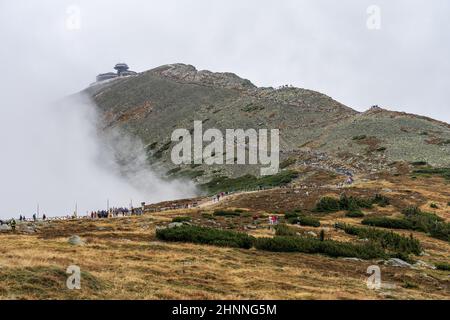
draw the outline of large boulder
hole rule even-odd
[[[418,260],[414,265],[414,267],[418,268],[429,269],[433,269],[433,270],[437,268],[435,266],[425,262],[421,260]]]
[[[76,235],[71,236],[68,240],[68,243],[72,245],[78,246],[80,245],[84,245],[84,241],[78,236]]]
[[[1,224],[3,225],[0,225],[0,232],[3,231],[11,231],[12,229],[9,225],[5,224]]]
[[[184,225],[184,223],[178,222],[173,222],[169,224],[168,227],[169,229],[172,228],[180,227]]]
[[[397,267],[410,268],[413,266],[407,262],[397,258],[392,258],[387,261],[386,262],[385,264],[389,266]]]

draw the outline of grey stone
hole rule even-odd
[[[72,245],[83,245],[84,243],[84,242],[79,236],[75,235],[73,236],[72,236],[68,239],[68,243]]]
[[[0,226],[0,231],[11,231],[12,229],[9,225],[5,224],[1,225]]]
[[[347,258],[342,258],[342,260],[349,261],[353,261],[362,262],[363,260],[358,258],[352,257],[345,257]]]
[[[435,270],[436,268],[435,266],[425,262],[421,260],[418,260],[414,265],[414,267],[423,268],[431,269]]]
[[[183,223],[177,222],[173,222],[168,225],[169,230],[171,228],[180,227],[184,225]]]
[[[22,232],[26,233],[31,234],[36,232],[36,229],[32,226],[27,226],[21,230]]]
[[[392,258],[387,261],[386,262],[385,264],[389,266],[397,267],[410,268],[413,266],[407,262],[397,258]]]

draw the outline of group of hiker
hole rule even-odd
[[[26,219],[25,215],[20,215],[19,217],[19,221],[27,221],[27,217]],[[38,219],[38,218],[37,214],[33,214],[32,219],[32,221],[37,221]],[[47,218],[45,214],[43,214],[42,219],[42,220],[46,220]]]
[[[121,217],[138,215],[142,215],[143,211],[142,212],[142,208],[132,208],[130,209],[121,207],[119,208],[113,208],[108,210],[104,210],[92,211],[90,214],[90,218],[93,219],[102,219],[116,217]]]
[[[219,193],[212,198],[213,202],[219,202],[221,198],[222,198],[226,195],[228,195],[228,192],[223,192]]]

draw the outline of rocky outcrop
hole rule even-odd
[[[248,89],[257,88],[249,80],[243,79],[232,73],[217,73],[205,70],[199,71],[192,65],[180,64],[169,64],[149,71],[164,77],[176,80],[180,80],[186,82],[196,83],[206,85],[223,87],[223,88],[244,90]]]
[[[280,129],[280,162],[286,161],[288,169],[318,169],[340,174],[344,172],[376,174],[382,172],[397,173],[397,166],[392,164],[424,161],[435,167],[442,167],[450,164],[450,125],[423,117],[390,111],[376,107],[364,113],[360,113],[319,92],[288,86],[277,88],[260,88],[232,73],[220,73],[208,71],[198,71],[193,65],[179,64],[170,64],[146,71],[134,77],[123,77],[119,80],[90,87],[86,91],[95,101],[104,120],[104,130],[123,129],[142,141],[150,163],[160,168],[166,168],[168,177],[175,178],[174,171],[192,178],[198,184],[204,183],[219,175],[230,177],[238,177],[246,174],[259,175],[259,166],[229,166],[223,165],[211,166],[203,165],[192,167],[175,166],[171,161],[170,156],[172,145],[171,136],[175,128],[183,128],[192,131],[194,121],[202,121],[204,131],[213,128],[223,131],[230,128],[255,129]]]

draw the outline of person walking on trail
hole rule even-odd
[[[346,181],[347,184],[349,185],[353,184],[354,180],[352,176],[348,176],[347,180]]]
[[[44,213],[43,215],[43,219],[45,222],[46,218],[46,215]]]
[[[13,233],[16,229],[16,223],[15,219],[12,219],[10,223],[10,225],[12,229]]]
[[[36,221],[36,214],[33,214],[33,221]]]

